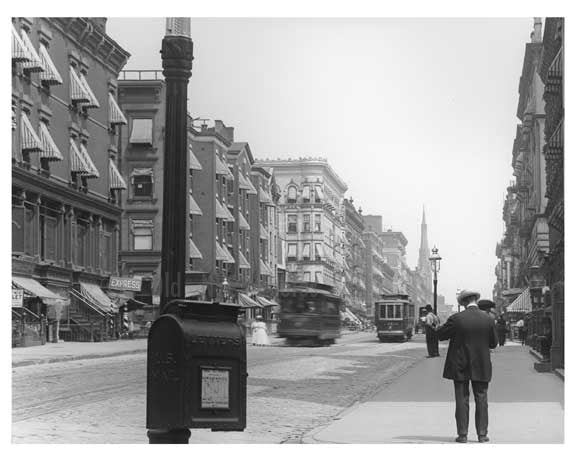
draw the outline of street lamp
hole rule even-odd
[[[442,259],[438,254],[438,250],[435,245],[432,251],[432,255],[429,259],[431,262],[434,276],[433,280],[434,284],[434,314],[437,315],[437,274],[440,270],[440,260]]]
[[[458,288],[456,292],[456,297],[458,308],[458,312],[460,312],[460,308],[459,297],[462,290]]]
[[[223,301],[226,302],[227,302],[228,295],[228,291],[229,281],[228,283],[227,278],[225,275],[223,282],[222,281],[223,293]]]

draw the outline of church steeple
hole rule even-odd
[[[430,255],[430,250],[428,245],[427,230],[425,211],[424,206],[423,209],[421,228],[421,242],[419,251],[418,270],[423,277],[426,282],[426,286],[430,289],[431,285],[432,273],[429,259]]]

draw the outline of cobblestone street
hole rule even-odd
[[[343,337],[335,346],[318,348],[288,347],[248,348],[248,384],[247,427],[244,432],[214,433],[208,430],[193,430],[189,443],[298,443],[303,435],[313,429],[329,422],[350,405],[367,398],[379,389],[390,383],[425,356],[425,349],[421,337],[407,343],[379,343],[373,333],[360,333]],[[145,424],[145,378],[146,356],[142,353],[129,355],[19,367],[13,370],[13,443],[147,443]]]

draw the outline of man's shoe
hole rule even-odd
[[[463,435],[459,435],[455,440],[455,442],[460,443],[467,443],[467,436]]]
[[[478,436],[478,442],[480,443],[484,443],[489,442],[489,437],[485,435],[481,436]]]

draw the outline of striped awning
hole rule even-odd
[[[70,142],[70,172],[84,175],[90,173],[90,168],[85,162],[82,155],[79,150],[74,140],[71,137]]]
[[[150,118],[132,118],[131,122],[132,124],[131,132],[129,142],[132,144],[152,144],[153,138],[153,120]]]
[[[24,151],[34,152],[38,152],[42,150],[42,144],[40,139],[36,133],[27,115],[23,112],[21,112],[21,149]]]
[[[222,261],[225,263],[234,264],[235,262],[234,258],[233,257],[228,250],[225,244],[221,246],[216,240],[216,260]]]
[[[195,200],[192,194],[192,192],[190,189],[189,194],[189,214],[191,215],[195,215],[202,216],[203,214],[199,206]]]
[[[233,264],[236,262],[234,258],[230,252],[226,244],[224,244],[223,243],[222,248],[226,255],[226,259],[224,262],[229,264]]]
[[[235,220],[233,216],[226,207],[225,207],[220,203],[219,199],[216,199],[216,218],[225,220],[226,221],[231,222],[235,222]]]
[[[42,63],[41,59],[33,45],[29,37],[25,31],[21,29],[21,35],[22,41],[28,53],[30,60],[22,63],[22,68],[30,72],[41,72],[45,70]]]
[[[238,304],[239,304],[243,307],[262,307],[259,303],[251,298],[246,294],[242,293],[238,293]]]
[[[61,296],[56,294],[42,285],[37,280],[27,277],[18,277],[16,276],[12,277],[12,284],[24,290],[29,297],[40,297],[47,304],[53,304],[59,302],[67,303],[67,300]]]
[[[202,167],[200,163],[194,153],[192,149],[192,145],[189,145],[189,169],[201,171]]]
[[[263,296],[256,296],[257,301],[263,306],[266,307],[270,306],[268,307],[278,306],[278,304],[274,302]]]
[[[268,265],[261,259],[260,260],[260,275],[271,276],[273,275],[272,271]]]
[[[109,172],[110,190],[127,190],[127,186],[123,178],[114,162],[110,158],[109,163]]]
[[[87,150],[85,145],[82,142],[80,145],[80,153],[84,162],[88,168],[89,172],[82,175],[88,178],[99,178],[99,173]]]
[[[102,290],[98,285],[90,283],[80,283],[81,292],[84,297],[87,298],[94,303],[99,307],[104,310],[112,313],[117,312],[118,308]]]
[[[530,288],[526,288],[510,305],[506,307],[506,312],[532,312],[532,307],[530,295]]]
[[[249,179],[247,179],[239,170],[238,174],[239,180],[239,188],[242,189],[246,190],[248,194],[252,194],[256,196],[257,192],[256,190]]]
[[[324,196],[322,188],[320,185],[316,185],[315,188],[316,196],[319,200],[323,200]]]
[[[241,212],[240,211],[238,215],[239,217],[239,229],[242,230],[250,230],[250,227],[248,223]]]
[[[269,240],[268,233],[262,224],[260,224],[260,239]]]
[[[80,73],[79,78],[81,83],[89,97],[89,101],[87,103],[83,103],[82,106],[85,108],[99,108],[100,106],[99,102],[98,101],[88,83],[84,74]]]
[[[239,253],[239,268],[242,269],[250,269],[251,267],[250,263],[248,262],[246,258],[240,250]]]
[[[28,52],[23,42],[15,28],[13,23],[12,25],[12,60],[18,62],[26,62],[31,61],[31,57]]]
[[[112,93],[108,93],[109,113],[109,121],[110,125],[116,125],[121,124],[126,125],[127,121],[117,102]]]
[[[233,179],[233,176],[230,170],[226,165],[220,158],[218,155],[215,155],[216,169],[216,175],[223,175],[227,177],[229,179]]]
[[[63,83],[63,80],[44,45],[40,43],[39,52],[40,57],[44,70],[40,75],[40,80],[48,85],[59,85]]]
[[[71,101],[78,103],[86,103],[90,102],[90,97],[84,88],[76,72],[72,66],[70,66],[70,97]]]
[[[203,259],[203,255],[202,254],[194,242],[191,235],[189,237],[189,256],[190,258],[199,259]]]
[[[269,193],[262,188],[260,186],[258,190],[259,192],[259,201],[262,203],[272,203],[272,199]]]
[[[42,151],[39,157],[49,161],[60,161],[64,159],[59,149],[55,143],[49,132],[48,126],[44,122],[40,122],[40,138],[42,146]]]

